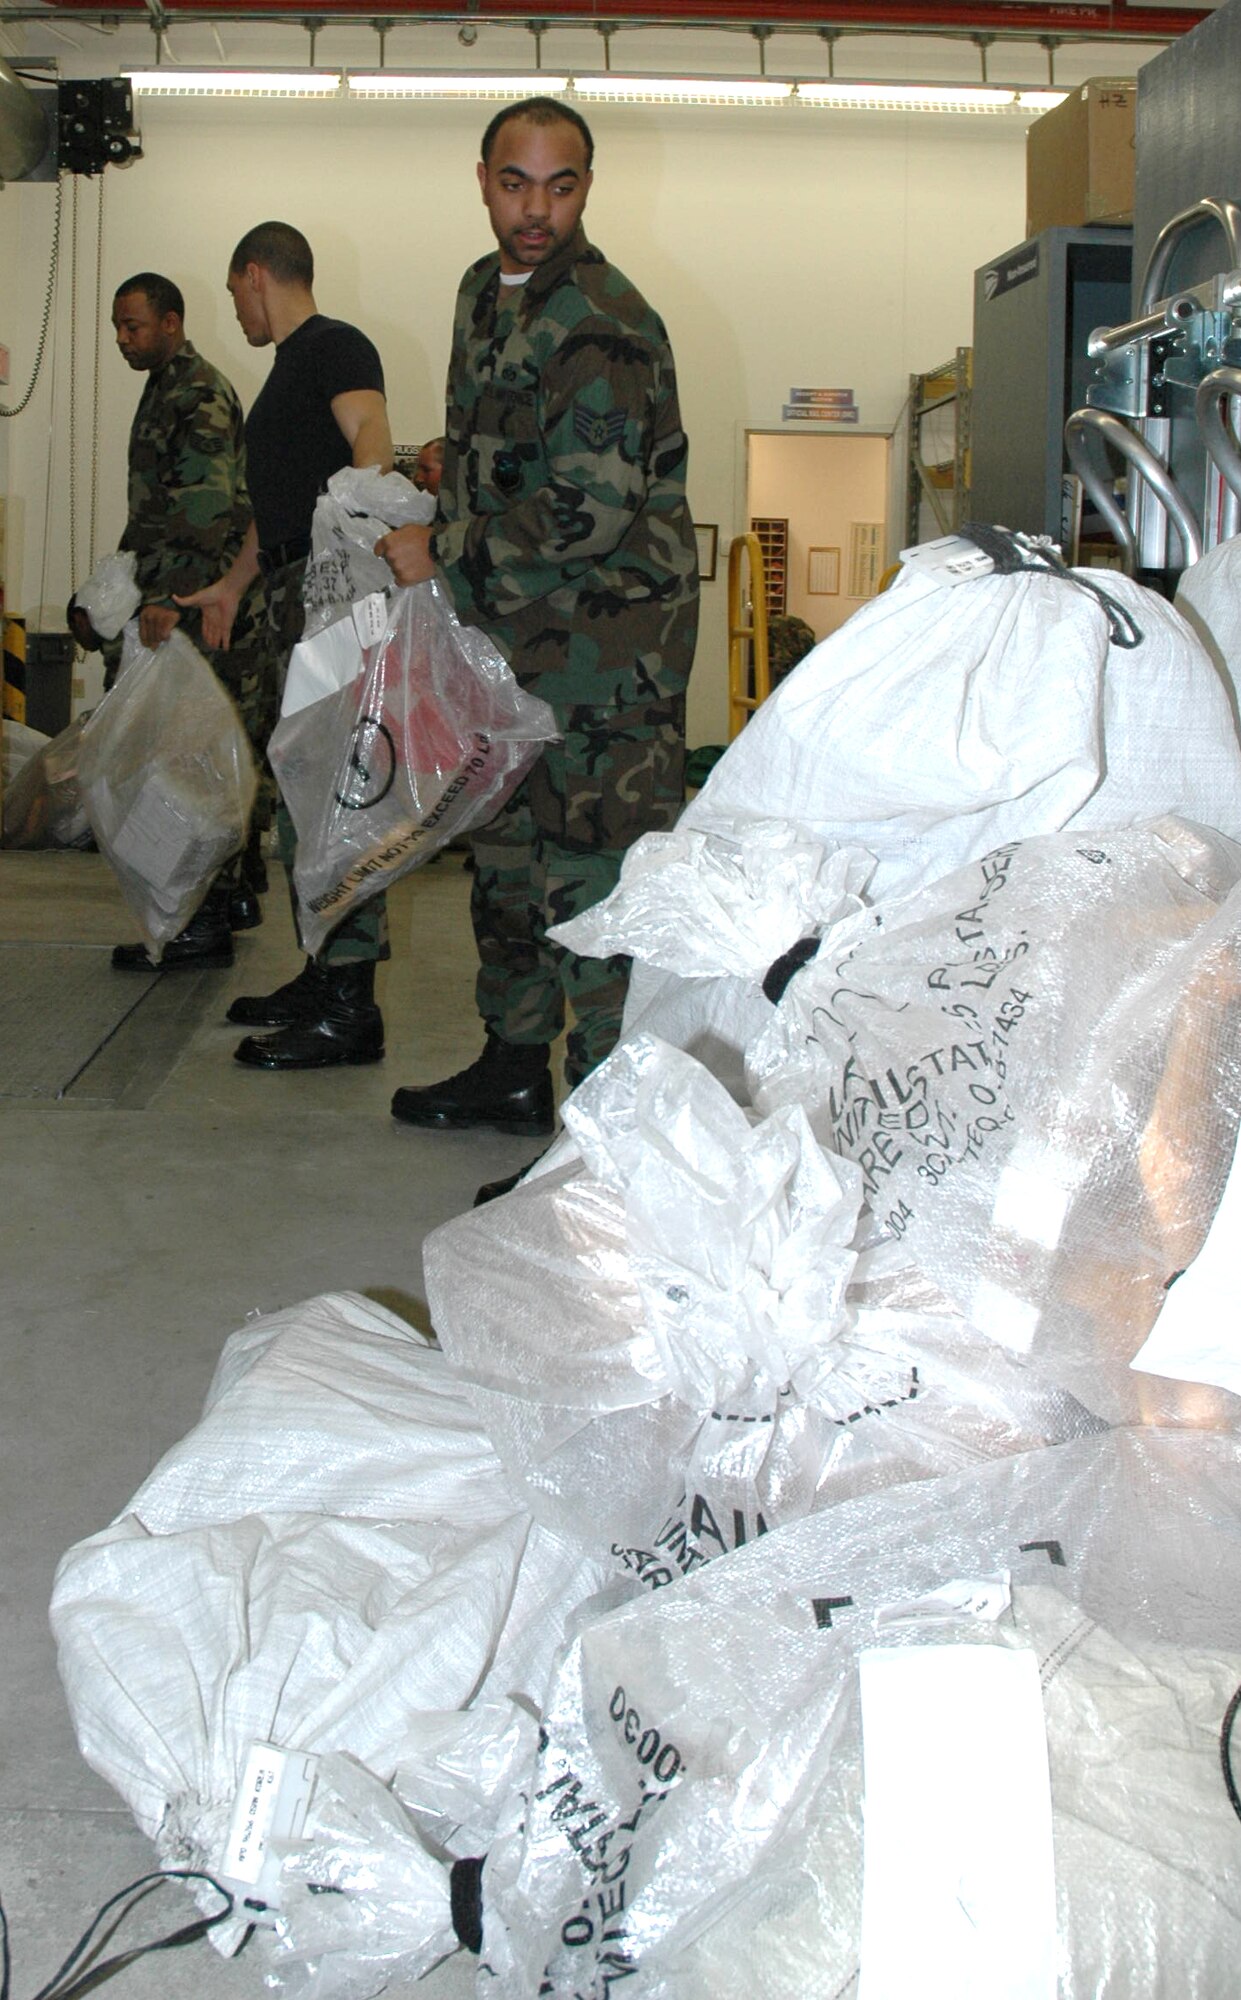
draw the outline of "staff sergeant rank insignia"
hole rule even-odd
[[[597,452],[609,449],[621,440],[625,430],[627,418],[624,410],[618,409],[601,416],[579,405],[574,406],[573,418],[575,435],[584,445]]]

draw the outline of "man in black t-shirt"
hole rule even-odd
[[[249,230],[233,253],[227,281],[239,324],[251,346],[276,345],[273,367],[246,420],[247,467],[254,520],[235,562],[215,584],[181,601],[201,607],[204,640],[225,648],[243,590],[261,570],[266,582],[269,630],[280,690],[303,623],[302,587],[316,499],[330,477],[346,465],[392,467],[392,448],[380,358],[373,344],[356,328],[318,313],[313,296],[313,256],[305,236],[285,223],[268,222]],[[383,1022],[374,998],[374,963],[390,956],[382,897],[364,904],[342,923],[297,977],[268,996],[240,996],[227,1011],[230,1021],[277,1031],[243,1040],[235,1055],[243,1064],[272,1069],[298,1069],[373,1062],[383,1056]],[[281,853],[291,880],[296,836],[282,805],[278,817]]]

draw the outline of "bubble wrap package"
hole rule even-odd
[[[539,1759],[483,1872],[486,1990],[502,2000],[598,2000],[619,1990],[642,2000],[796,2000],[812,1994],[950,1995],[966,2000],[1213,2000],[1232,1989],[1241,1940],[1240,1837],[1232,1730],[1241,1665],[1241,1446],[1219,1433],[1112,1432],[864,1499],[782,1529],[677,1585],[592,1621],[566,1648],[547,1707]],[[861,1684],[877,1657],[923,1689],[942,1649],[1009,1648],[1040,1690],[1050,1828],[1034,1835],[999,1798],[981,1824],[959,1827],[941,1786],[938,1840],[893,1896],[878,1821],[880,1748],[908,1766],[907,1811],[917,1808],[914,1772],[930,1755],[910,1710],[886,1747],[866,1728],[864,1784]],[[1050,1894],[1021,1913],[1042,1944],[1040,1982],[1014,1943],[1014,1913],[1032,1887],[1004,1865],[1013,1850],[1031,1854]],[[911,1920],[918,1896],[948,1902],[931,1937]],[[987,1743],[987,1721],[965,1717],[963,1753]],[[906,1982],[894,1988],[884,1960],[905,1958]]]
[[[775,1015],[748,1053],[752,1094],[764,1112],[791,1102],[804,1109],[819,1140],[857,1161],[876,1223],[973,1323],[1108,1421],[1175,1413],[1174,1392],[1134,1378],[1127,1367],[1156,1314],[1167,1282],[1199,1249],[1225,1181],[1241,1108],[1241,1064],[1236,1039],[1241,856],[1232,842],[1177,821],[1089,838],[1063,834],[1006,847],[914,895],[850,919],[827,935],[818,956],[793,978]],[[1189,1420],[1218,1422],[1206,1391]]]
[[[258,780],[253,758],[236,706],[208,664],[178,628],[155,652],[143,647],[133,623],[126,628],[120,676],[84,724],[78,749],[77,774],[80,795],[98,844],[115,871],[121,890],[153,957],[188,923],[223,864],[242,847]]]

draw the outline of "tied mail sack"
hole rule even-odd
[[[410,1811],[423,1810],[441,1851],[453,1851],[453,1821],[489,1815],[434,1775],[426,1718],[471,1705],[541,1704],[566,1612],[597,1589],[601,1571],[533,1522],[509,1485],[466,1395],[442,1360],[408,1325],[357,1295],[335,1293],[248,1323],[225,1345],[200,1424],[160,1462],[115,1522],[69,1551],[58,1568],[51,1609],[60,1670],[82,1754],[123,1796],[165,1865],[220,1871],[239,1785],[253,1744],[352,1762],[353,1782],[329,1765],[312,1836],[323,1842],[343,1784],[359,1817],[349,1840],[338,1827],[338,1886],[347,1887],[376,1797],[405,1768]],[[375,1913],[362,1896],[330,1900],[331,1956],[343,1963],[366,1953]],[[293,1899],[279,1954],[288,1967],[325,1934],[324,1898]],[[418,1830],[398,1815],[389,1826],[422,1881]],[[211,1934],[221,1950],[236,1950],[246,1925],[242,1919]],[[483,1763],[508,1724],[505,1716],[477,1751]],[[356,1990],[334,1982],[316,1989],[322,1997]]]
[[[155,960],[193,915],[221,867],[242,848],[258,780],[252,754],[236,705],[207,663],[179,628],[154,652],[142,645],[133,623],[126,628],[121,671],[116,682],[84,724],[76,771],[82,801],[99,847],[113,867],[127,904]]]
[[[867,899],[907,893],[1008,841],[1069,828],[1125,827],[1170,812],[1241,838],[1241,748],[1228,693],[1198,637],[1165,600],[1109,571],[1101,603],[1090,572],[1078,579],[1048,570],[979,576],[953,587],[909,567],[802,662],[748,723],[679,820],[676,850],[636,844],[619,888],[594,920],[608,931],[607,949],[634,956],[625,1020],[699,1053],[734,1081],[760,1005],[753,985],[722,952],[713,964],[694,913],[697,892],[685,869],[687,843],[713,835],[732,845],[780,820],[828,848],[856,845],[875,858]],[[665,947],[684,911],[686,944],[674,966]],[[713,896],[720,869],[711,856],[704,892]],[[823,865],[811,854],[806,860],[807,886]],[[583,933],[573,948],[593,949]]]
[[[566,1648],[545,1709],[539,1755],[483,1868],[484,1957],[496,1999],[754,2000],[859,1993],[885,2000],[1214,2000],[1232,1988],[1241,1936],[1234,1720],[1241,1672],[1241,1446],[1222,1434],[1135,1431],[1106,1433],[861,1500],[776,1531],[677,1584],[589,1621]],[[876,1675],[899,1676],[900,1699],[876,1710],[870,1692]]]
[[[1043,569],[980,576],[953,587],[906,567],[892,586],[814,650],[756,713],[681,818],[686,831],[754,815],[790,819],[827,841],[858,843],[877,857],[871,899],[911,889],[1011,839],[1067,828],[1124,826],[1170,811],[1241,838],[1241,749],[1219,674],[1187,623],[1155,593],[1109,571],[1104,602],[1073,575]]]
[[[1241,537],[1233,537],[1217,545],[1182,573],[1176,592],[1175,607],[1197,635],[1218,670],[1229,694],[1236,715],[1241,674]]]
[[[626,1040],[568,1100],[561,1163],[433,1232],[424,1247],[429,1302],[446,1359],[465,1386],[512,1482],[539,1521],[642,1587],[655,1590],[780,1523],[889,1483],[932,1477],[972,1461],[1096,1429],[1097,1420],[979,1333],[918,1272],[876,1270],[854,1250],[861,1181],[855,1164],[819,1145],[797,1105],[765,1118],[745,1111],[700,1063],[648,1036]]]
[[[1167,1285],[1199,1252],[1225,1183],[1241,1115],[1241,1061],[1235,1033],[1241,951],[1241,848],[1220,835],[1172,819],[1112,833],[1060,834],[1008,845],[907,897],[881,903],[828,930],[815,957],[796,972],[746,1059],[754,1104],[766,1113],[796,1102],[821,1142],[860,1165],[873,1234],[928,1277],[970,1322],[1045,1382],[1070,1392],[1104,1421],[1234,1422],[1227,1399],[1132,1375],[1129,1364],[1156,1317]]]
[[[557,731],[550,707],[521,690],[503,658],[480,631],[461,626],[440,583],[433,580],[397,591],[385,608],[358,675],[337,691],[281,717],[268,752],[299,839],[294,874],[303,947],[312,955],[350,911],[428,859],[454,837],[494,815]]]

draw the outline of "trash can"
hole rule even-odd
[[[52,737],[59,735],[69,724],[71,716],[74,641],[68,632],[47,631],[26,633],[26,724]]]

